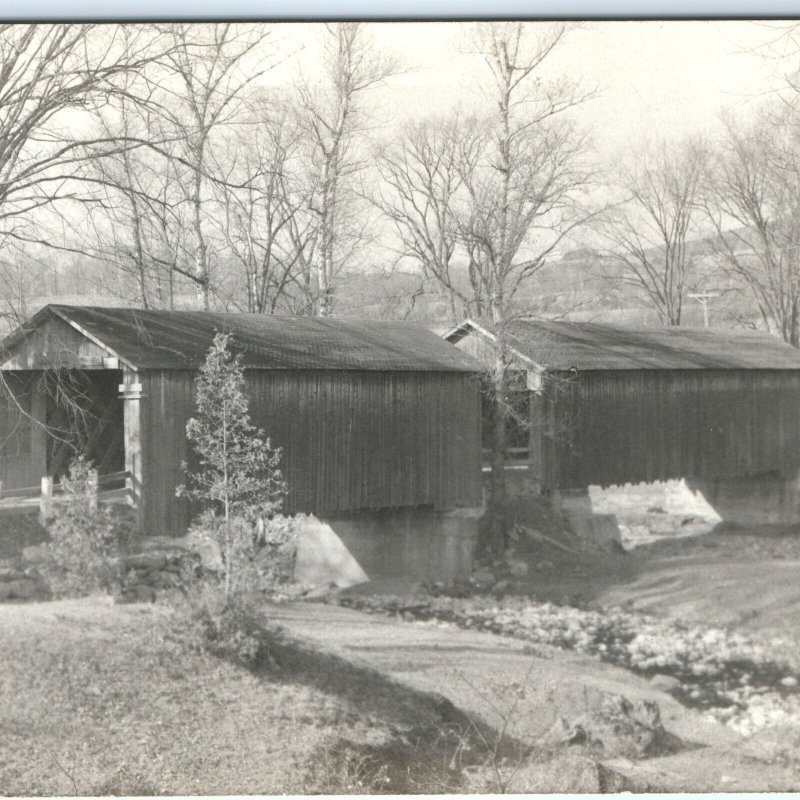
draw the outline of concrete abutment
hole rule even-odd
[[[320,516],[327,523],[373,583],[388,582],[399,586],[435,581],[444,581],[468,578],[472,571],[478,536],[478,521],[483,512],[483,508],[463,508],[445,512],[426,507],[418,507]]]

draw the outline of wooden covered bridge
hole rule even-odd
[[[242,352],[251,417],[283,449],[282,468],[288,487],[285,512],[310,512],[337,521],[337,532],[348,531],[372,554],[366,556],[400,568],[407,553],[373,546],[381,534],[403,542],[413,528],[433,539],[439,529],[455,530],[447,514],[480,506],[480,412],[476,362],[429,331],[409,323],[48,305],[0,344],[0,376],[6,391],[0,391],[0,479],[6,496],[21,488],[37,486],[44,474],[58,481],[76,450],[85,451],[103,476],[123,476],[145,534],[182,536],[196,510],[175,493],[184,479],[182,461],[196,467],[185,433],[186,422],[195,411],[194,380],[217,330],[232,334],[232,348]],[[412,558],[435,562],[429,541]]]
[[[529,425],[514,424],[509,432],[510,443],[525,468],[531,489],[549,492],[684,478],[702,491],[724,519],[800,522],[800,351],[765,333],[741,330],[670,328],[621,328],[603,324],[526,320],[514,323],[508,331],[512,358],[512,403]],[[491,369],[495,359],[495,331],[489,322],[468,319],[446,334],[446,339]]]

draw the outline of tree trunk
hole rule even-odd
[[[202,228],[202,201],[201,197],[202,183],[201,173],[198,169],[195,173],[193,199],[192,197],[193,219],[193,226],[196,242],[195,265],[195,278],[197,289],[197,294],[202,310],[206,311],[210,310],[208,255],[207,247]]]
[[[497,356],[492,381],[491,477],[489,506],[490,528],[488,542],[488,549],[495,554],[502,554],[506,548],[507,525],[507,492],[505,468],[506,464],[506,431],[508,412],[506,401],[506,372],[505,357],[500,347]]]

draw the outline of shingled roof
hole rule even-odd
[[[425,328],[406,322],[206,312],[153,310],[57,305],[47,306],[0,344],[0,354],[11,351],[27,334],[53,316],[60,318],[131,366],[137,368],[197,368],[202,364],[216,332],[231,333],[235,350],[242,352],[244,367],[260,369],[311,369],[401,371],[444,371],[477,372],[480,368],[471,358]]]
[[[582,323],[561,321],[523,320],[511,324],[509,331],[511,343],[518,354],[535,366],[547,369],[562,370],[723,369],[800,369],[800,351],[768,333],[737,329],[667,327],[651,328],[626,328],[597,323]],[[494,334],[491,323],[483,320],[467,320],[445,335],[453,343],[473,332],[492,338]]]

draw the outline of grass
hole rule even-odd
[[[0,781],[4,793],[18,795],[95,795],[439,792],[456,789],[459,780],[451,759],[470,731],[491,737],[489,728],[471,728],[472,722],[440,696],[416,690],[331,653],[325,653],[281,635],[274,638],[268,658],[250,670],[190,649],[170,636],[160,608],[139,606],[119,607],[100,597],[0,607],[0,709],[0,736],[3,740]]]

